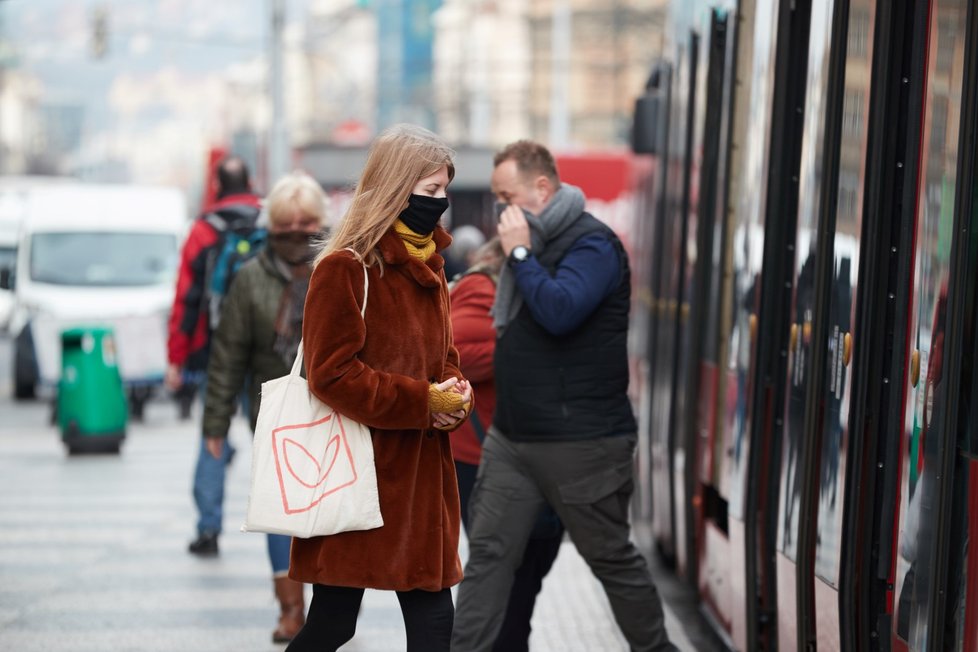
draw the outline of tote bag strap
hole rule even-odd
[[[360,312],[361,318],[365,318],[365,313],[369,288],[368,270],[363,260],[359,254],[351,248],[344,249],[351,252],[361,263],[364,273],[364,300]],[[289,375],[298,377],[302,371],[304,349],[302,340],[300,339],[295,360]]]

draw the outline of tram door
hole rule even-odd
[[[716,501],[719,518],[705,521],[700,582],[703,599],[728,631],[734,648],[741,650],[760,650],[757,606],[764,573],[757,568],[758,548],[755,533],[759,512],[765,511],[758,496],[758,478],[770,474],[763,465],[764,445],[754,440],[759,426],[756,408],[759,344],[769,326],[761,314],[762,295],[770,282],[765,280],[766,223],[770,209],[768,198],[779,184],[774,178],[780,175],[785,149],[773,146],[771,124],[779,118],[775,108],[779,49],[778,28],[784,3],[779,0],[758,0],[739,3],[734,122],[731,127],[729,192],[723,243],[724,281],[722,287],[717,351],[717,404],[714,445],[709,447],[713,467],[710,488],[704,492],[704,506]]]
[[[847,486],[847,452],[850,447],[850,414],[853,392],[852,351],[859,341],[871,334],[857,333],[854,327],[858,292],[859,253],[864,234],[863,206],[866,187],[866,160],[876,0],[849,0],[847,9],[844,3],[837,3],[835,26],[830,42],[836,49],[845,44],[845,58],[841,57],[839,94],[841,98],[841,112],[835,125],[838,135],[836,169],[826,168],[836,177],[835,200],[830,199],[828,221],[834,217],[834,227],[825,231],[831,239],[831,262],[822,280],[827,286],[823,292],[826,320],[822,338],[825,354],[821,362],[822,374],[814,398],[821,410],[820,418],[813,423],[819,452],[813,480],[815,510],[813,578],[814,625],[817,649],[830,651],[842,648],[840,616],[841,556],[844,540],[843,519],[846,500],[857,489]]]
[[[718,370],[719,365],[723,279],[726,266],[726,230],[727,184],[735,66],[735,15],[732,11],[716,8],[710,12],[702,47],[704,64],[701,68],[694,149],[699,154],[694,163],[698,172],[698,196],[695,204],[697,229],[688,234],[687,249],[696,253],[691,263],[692,281],[688,329],[691,334],[683,361],[686,403],[681,411],[683,437],[688,454],[684,491],[693,518],[689,522],[693,528],[687,539],[687,553],[691,566],[688,577],[695,582],[701,596],[715,614],[725,616],[730,612],[728,585],[731,572],[727,541],[727,506],[719,490],[718,471],[722,454],[716,429]]]
[[[733,11],[715,7],[708,13],[708,22],[704,26],[696,94],[697,100],[693,126],[694,167],[697,179],[695,197],[691,198],[685,250],[689,253],[681,320],[687,333],[680,356],[677,383],[676,421],[682,437],[683,473],[677,473],[676,495],[685,498],[676,505],[676,513],[687,515],[677,521],[677,527],[686,522],[688,577],[716,613],[730,613],[728,585],[730,570],[727,544],[726,506],[717,489],[717,459],[715,419],[717,400],[717,367],[722,309],[720,290],[725,262],[724,231],[727,200],[726,187],[735,49],[732,34],[735,23]]]
[[[861,234],[872,44],[873,0],[851,0],[847,2],[812,2],[809,26],[809,46],[803,126],[790,326],[778,516],[776,534],[778,601],[777,617],[779,649],[806,649],[815,640],[819,650],[840,650],[839,603],[840,567],[851,383],[850,361],[855,334],[853,326]]]
[[[698,35],[692,31],[679,49],[670,97],[671,101],[663,174],[662,201],[657,215],[655,237],[661,256],[652,264],[658,266],[652,285],[654,309],[650,331],[652,358],[650,363],[651,387],[650,432],[653,492],[652,530],[660,551],[667,559],[678,562],[682,570],[686,562],[684,552],[687,512],[675,509],[683,494],[682,490],[677,494],[677,477],[683,477],[681,464],[678,473],[674,460],[684,452],[676,423],[677,382],[680,342],[684,335],[680,322],[685,292],[686,251],[685,239],[689,226],[689,189],[691,169],[691,115],[695,106],[695,83],[698,58]]]
[[[974,471],[974,398],[963,379],[969,379],[975,371],[962,363],[962,356],[973,361],[974,341],[974,239],[975,177],[976,76],[978,72],[976,57],[978,9],[966,0],[930,0],[927,28],[929,32],[920,139],[921,144],[915,213],[915,232],[908,311],[907,372],[904,379],[904,395],[895,565],[892,630],[894,650],[974,649],[975,615],[973,578],[967,577],[968,530],[975,526],[968,522],[968,503],[974,509],[975,496],[968,497],[969,471]]]

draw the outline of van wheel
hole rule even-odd
[[[24,368],[24,364],[18,364],[15,360],[14,371],[14,397],[18,400],[27,400],[36,398],[36,386],[35,379],[28,374]]]
[[[36,363],[30,328],[26,327],[14,338],[13,364],[14,396],[18,401],[36,398],[36,386],[37,380]]]

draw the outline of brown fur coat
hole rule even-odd
[[[385,525],[379,529],[292,540],[290,577],[296,580],[339,586],[400,590],[440,590],[456,584],[463,578],[458,549],[460,515],[458,491],[448,433],[433,429],[428,404],[428,383],[460,376],[457,352],[452,341],[448,293],[440,254],[433,254],[425,264],[409,256],[402,240],[392,229],[377,244],[384,261],[382,276],[379,265],[370,266],[367,306],[364,321],[360,315],[363,293],[363,267],[349,251],[337,251],[320,262],[312,276],[306,301],[303,331],[307,375],[312,393],[341,413],[371,427],[381,510]],[[439,251],[452,241],[440,227],[433,236]]]

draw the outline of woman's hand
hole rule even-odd
[[[433,415],[434,425],[435,428],[443,430],[451,429],[466,417],[466,410],[461,409],[450,413],[437,413]]]
[[[466,417],[468,408],[471,403],[472,393],[471,386],[468,381],[452,377],[434,386],[438,389],[444,391],[451,391],[462,395],[464,404],[464,408],[449,412],[438,412],[433,414],[433,424],[435,428],[443,430],[449,430],[453,428]]]
[[[451,387],[452,390],[463,395],[464,402],[467,409],[472,399],[472,391],[471,384],[466,380],[461,380]]]

